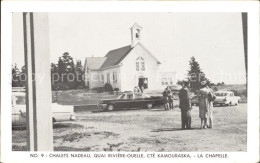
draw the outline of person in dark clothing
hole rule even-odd
[[[181,117],[182,125],[182,129],[190,129],[191,127],[191,114],[190,114],[192,107],[191,105],[190,92],[187,87],[188,87],[189,83],[185,81],[182,85],[182,88],[179,93],[179,97],[180,101],[179,103],[179,107],[181,110]]]
[[[163,102],[165,110],[169,110],[168,99],[168,92],[166,88],[163,93]]]
[[[142,94],[144,90],[144,86],[142,85],[141,84],[140,89],[140,90]]]
[[[169,108],[171,110],[173,110],[173,95],[171,91],[170,90],[169,88],[168,98]]]

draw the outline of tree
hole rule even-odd
[[[66,52],[62,55],[61,60],[62,62],[64,67],[63,67],[65,71],[65,72],[70,73],[68,72],[73,72],[75,67],[73,59],[69,54],[70,53]]]
[[[15,66],[12,65],[12,87],[19,87],[19,69],[17,68],[17,64],[13,65]]]
[[[200,89],[201,85],[201,81],[206,80],[207,80],[208,84],[210,83],[209,79],[206,78],[205,75],[201,69],[199,64],[195,59],[195,57],[191,57],[191,60],[189,61],[190,69],[188,72],[188,79],[190,83],[191,91],[195,91]]]
[[[20,81],[20,85],[23,87],[25,87],[27,78],[26,71],[26,70],[25,66],[22,66],[21,71],[20,75],[19,73],[20,79],[19,77]]]
[[[59,58],[57,66],[58,72],[60,78],[59,82],[67,82],[67,75],[70,73],[74,73],[75,69],[75,65],[73,59],[69,54],[70,53],[66,52],[60,57]],[[53,64],[52,67],[54,66]]]
[[[59,73],[60,75],[58,65],[59,64],[51,63],[51,82],[52,90],[54,90],[55,84],[59,83],[60,78]],[[60,60],[59,61],[60,63]]]
[[[84,74],[84,70],[80,60],[76,61],[75,71],[76,79],[76,83],[77,87],[81,86],[82,88],[84,85],[84,79],[83,81]]]
[[[17,64],[13,65],[15,66],[12,65],[12,87],[24,87],[26,83],[27,78],[25,70],[25,66],[22,67],[20,72],[19,67],[18,69]]]
[[[57,64],[53,63],[51,64],[52,82],[52,89],[55,90],[64,89],[68,89],[83,88],[84,86],[84,82],[83,78],[84,72],[83,65],[82,67],[81,61],[76,61],[76,64],[75,64],[73,59],[68,52],[66,52],[62,54],[62,55],[59,59]]]

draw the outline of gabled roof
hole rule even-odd
[[[131,48],[131,45],[127,45],[129,46],[125,46],[117,49],[112,50],[107,53],[105,57],[107,58],[103,64],[102,64],[101,68],[105,68],[117,65],[126,57],[133,48]]]
[[[87,57],[86,56],[85,61],[84,69],[86,69],[86,67],[90,68],[92,70],[96,70],[100,69],[102,65],[106,60],[108,58],[104,57]]]
[[[86,67],[90,68],[91,70],[95,70],[107,68],[109,67],[118,65],[131,51],[131,50],[136,47],[131,47],[131,45],[129,45],[116,49],[112,50],[107,53],[105,57],[86,57],[85,62],[84,69],[86,69]],[[136,46],[139,45],[154,58],[157,62],[157,64],[160,64],[159,60],[153,56],[149,50],[147,49],[139,42]]]
[[[142,27],[136,23],[129,29],[131,29],[135,28],[142,29]]]

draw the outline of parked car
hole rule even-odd
[[[22,126],[26,125],[26,105],[25,92],[12,92],[12,126]],[[68,121],[74,121],[75,119],[74,109],[73,106],[63,105],[58,104],[56,103],[52,103],[52,119],[53,123],[57,122]]]
[[[231,91],[217,91],[216,93],[215,91],[216,98],[213,104],[216,105],[226,105],[230,106],[231,105],[238,105],[239,101],[240,103],[241,98],[238,96],[234,96],[234,93]]]
[[[98,108],[102,109],[103,110],[112,111],[117,109],[126,108],[134,108],[145,107],[150,109],[151,108],[155,106],[161,105],[163,104],[163,100],[162,97],[156,97],[150,96],[146,94],[138,93],[127,92],[122,94],[117,98],[115,99],[101,100],[99,104],[98,103]]]

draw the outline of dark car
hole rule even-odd
[[[98,108],[109,111],[112,111],[117,109],[126,108],[134,108],[145,107],[150,109],[151,108],[155,106],[161,105],[163,104],[163,100],[162,97],[153,97],[145,94],[139,93],[132,93],[128,92],[122,94],[117,98],[115,99],[103,100],[98,104]]]

